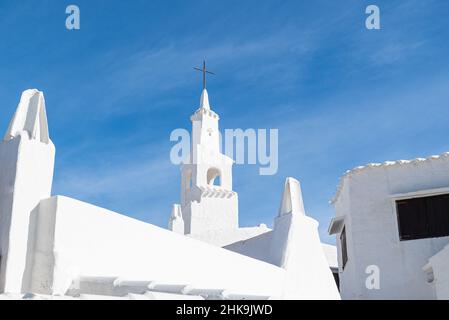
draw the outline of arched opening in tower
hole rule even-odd
[[[207,173],[207,179],[208,185],[221,186],[221,173],[219,169],[215,168],[210,168]]]

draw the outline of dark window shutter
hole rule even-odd
[[[342,268],[344,269],[348,260],[347,246],[346,233],[346,227],[344,227],[342,231],[340,236],[340,240],[342,256]]]
[[[438,237],[449,236],[449,194],[435,196],[400,200],[396,202],[400,238],[402,241]]]

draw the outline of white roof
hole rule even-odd
[[[330,201],[331,204],[335,203],[338,199],[345,183],[346,179],[355,174],[357,174],[365,170],[381,168],[396,166],[401,166],[415,164],[420,164],[445,158],[449,157],[449,151],[440,155],[435,155],[425,158],[417,158],[409,160],[388,161],[381,163],[371,163],[363,166],[359,166],[345,172],[345,173],[340,179],[340,181],[337,187],[337,190],[334,196]]]

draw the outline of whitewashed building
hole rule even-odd
[[[329,233],[337,235],[337,241],[341,294],[343,299],[449,299],[449,190],[449,153],[422,159],[371,164],[348,171],[342,178],[333,202],[336,214],[329,227]]]
[[[206,165],[202,162],[185,164],[182,169],[181,205],[175,205],[170,220],[170,231],[69,197],[51,195],[55,150],[49,134],[43,93],[37,90],[28,90],[23,93],[16,111],[4,138],[0,143],[0,294],[0,298],[51,299],[276,299],[340,299],[327,259],[333,259],[332,247],[320,244],[317,221],[305,215],[299,182],[291,177],[286,180],[279,212],[276,216],[273,231],[262,225],[254,228],[238,228],[238,198],[232,187],[232,160],[220,153],[216,143],[218,132],[218,117],[210,108],[206,90],[203,91],[200,107],[193,115],[193,155],[208,154],[214,165]]]

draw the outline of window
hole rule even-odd
[[[400,240],[403,241],[430,238],[449,236],[449,194],[401,200],[396,201],[398,223],[399,229]]]
[[[216,168],[210,168],[207,173],[207,183],[210,185],[221,186],[221,177],[220,170]]]
[[[342,257],[342,268],[344,269],[348,260],[347,246],[346,233],[346,227],[343,227],[343,229],[340,236],[340,241]]]

